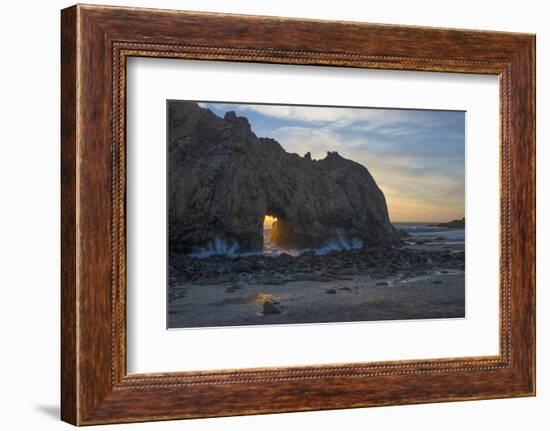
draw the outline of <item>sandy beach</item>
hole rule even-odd
[[[452,231],[442,232],[436,230],[417,233],[405,238],[403,246],[377,249],[333,251],[321,256],[309,251],[298,256],[283,254],[275,257],[259,255],[245,256],[212,256],[200,259],[182,255],[171,257],[168,309],[168,328],[176,328],[335,322],[445,318],[464,318],[465,306],[464,277],[464,237]]]

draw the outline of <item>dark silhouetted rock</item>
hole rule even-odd
[[[334,242],[342,248],[356,248],[399,243],[399,235],[389,220],[385,197],[366,168],[360,164],[344,158],[335,152],[329,152],[325,158],[319,161],[286,152],[278,142],[269,138],[259,138],[252,132],[248,119],[229,112],[222,118],[193,102],[171,101],[168,108],[169,158],[169,250],[187,253],[202,251],[217,253],[236,253],[262,251],[263,245],[263,219],[268,214],[278,219],[272,228],[273,240],[279,246],[298,248],[318,248]]]
[[[408,238],[413,236],[405,230],[403,229],[397,229],[397,232],[400,238]]]
[[[449,222],[431,225],[431,226],[438,227],[443,227],[453,229],[464,229],[465,227],[465,218],[463,217],[464,218],[460,219],[453,220]]]
[[[279,308],[275,306],[272,302],[267,301],[263,303],[263,314],[265,315],[276,314],[280,314],[280,312]]]

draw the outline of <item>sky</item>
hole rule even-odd
[[[442,222],[464,217],[465,183],[465,113],[461,111],[442,111],[368,108],[314,107],[305,106],[217,103],[199,103],[222,117],[228,111],[235,111],[237,115],[247,117],[255,134],[259,137],[275,138],[287,152],[303,155],[309,151],[313,159],[323,159],[328,151],[336,151],[342,156],[360,163],[366,167],[384,193],[392,222]]]

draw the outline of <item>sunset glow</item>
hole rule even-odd
[[[272,227],[273,223],[277,221],[277,218],[269,215],[267,215],[264,217],[264,221],[263,223],[264,229]]]

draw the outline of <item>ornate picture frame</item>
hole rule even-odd
[[[61,17],[62,221],[62,365],[61,419],[75,425],[82,425],[405,404],[526,396],[535,395],[535,35],[356,23],[83,5],[63,9]],[[485,74],[498,75],[500,85],[500,221],[500,269],[500,355],[494,356],[264,368],[133,374],[126,372],[126,59],[144,57],[380,69]]]

